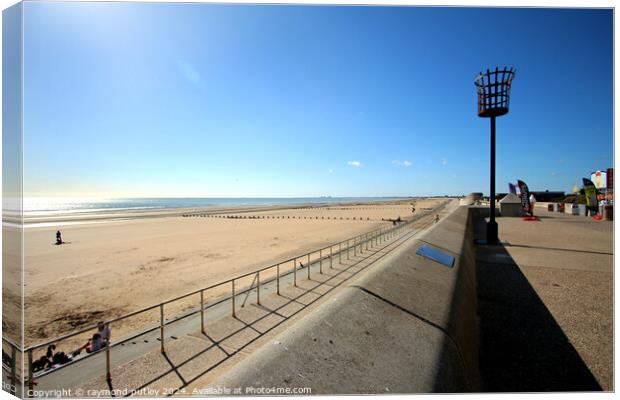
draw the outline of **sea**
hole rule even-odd
[[[226,207],[245,206],[268,206],[310,204],[315,205],[357,202],[375,202],[407,199],[407,197],[306,197],[284,198],[111,198],[107,199],[83,198],[39,197],[24,197],[23,205],[24,217],[46,216],[79,213],[126,211],[190,208]]]

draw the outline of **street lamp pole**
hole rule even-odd
[[[496,117],[492,116],[490,119],[491,126],[490,151],[490,217],[487,226],[487,244],[497,244],[499,240],[498,237],[498,226],[495,220],[495,210],[496,212],[495,203],[495,169],[496,147]]]
[[[490,118],[491,131],[490,146],[490,216],[487,226],[487,244],[495,245],[499,243],[498,232],[498,227],[495,217],[495,175],[496,153],[496,117],[508,114],[511,83],[515,76],[515,72],[513,68],[508,69],[505,67],[501,70],[496,67],[494,71],[487,69],[486,73],[480,72],[474,81],[476,87],[478,99],[478,117]]]

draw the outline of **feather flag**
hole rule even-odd
[[[586,178],[582,178],[585,194],[586,199],[586,203],[589,208],[598,208],[598,200],[597,198],[598,192],[594,184],[591,180]]]
[[[508,185],[509,189],[509,193],[515,194],[516,196],[516,186],[512,183],[509,182]]]
[[[520,195],[522,207],[525,212],[531,214],[529,196],[529,191],[528,187],[526,183],[518,179],[517,184],[518,186],[520,191]]]

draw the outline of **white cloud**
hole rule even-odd
[[[362,163],[358,161],[349,161],[348,160],[347,165],[354,167],[356,167],[357,168],[362,166]]]
[[[448,164],[448,162],[447,157],[446,159],[445,157],[441,159],[442,166],[443,164],[444,166]]]
[[[334,173],[333,172],[333,169],[329,169],[328,172],[330,174]]]
[[[392,164],[405,167],[409,167],[413,164],[410,161],[406,160],[400,161],[402,160],[394,160],[393,159]]]

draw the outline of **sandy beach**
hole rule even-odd
[[[143,218],[120,218],[101,223],[89,223],[60,226],[29,227],[25,229],[25,293],[26,345],[36,344],[73,331],[101,320],[108,320],[166,300],[351,237],[384,226],[392,226],[385,219],[399,217],[409,219],[441,203],[441,199],[416,200],[416,212],[412,214],[411,200],[378,204],[358,204],[300,208],[233,209],[203,210],[202,214],[215,213],[221,217],[188,217],[186,211]],[[159,312],[141,314],[114,327],[114,333],[117,338],[156,322]],[[166,307],[166,317],[171,317],[197,305],[197,299],[189,298]],[[56,229],[61,229],[65,245],[54,245]],[[208,300],[224,295],[224,290],[207,292]]]

